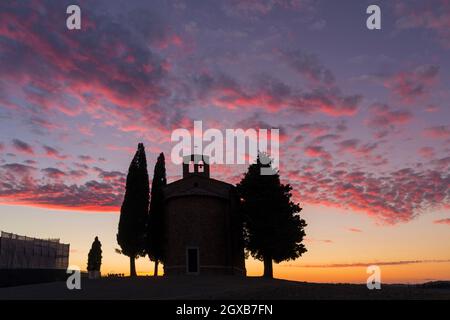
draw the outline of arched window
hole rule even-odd
[[[201,159],[201,161],[199,161],[198,166],[198,171],[199,173],[203,173],[204,171],[204,163]]]
[[[189,163],[189,173],[193,173],[195,171],[194,166],[194,162],[191,160]]]

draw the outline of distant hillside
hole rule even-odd
[[[421,285],[421,287],[426,288],[444,289],[450,289],[450,281],[429,281],[431,282],[427,282]]]

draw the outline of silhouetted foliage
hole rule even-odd
[[[95,239],[92,244],[91,248],[88,254],[88,261],[87,270],[90,271],[100,271],[102,259],[102,254],[101,243],[98,239],[98,237],[95,237]]]
[[[132,161],[129,167],[126,184],[126,189],[124,199],[122,205],[117,237],[118,244],[120,245],[122,253],[130,258],[130,276],[136,276],[135,261],[137,257],[145,255],[145,245],[146,225],[148,213],[149,201],[149,182],[144,144],[139,143],[138,148]]]
[[[302,242],[305,235],[304,228],[306,224],[304,220],[300,218],[299,214],[302,209],[295,203],[291,201],[291,193],[292,187],[288,184],[281,184],[279,173],[275,170],[273,175],[261,175],[261,169],[272,170],[270,158],[263,154],[259,154],[256,163],[250,165],[246,174],[237,187],[241,200],[241,209],[243,214],[245,247],[255,259],[264,261],[264,276],[273,278],[272,261],[277,263],[287,260],[294,260],[307,251]]]
[[[164,234],[164,215],[163,189],[167,184],[165,162],[164,154],[160,153],[154,168],[154,173],[152,182],[150,207],[147,228],[147,253],[150,259],[155,262],[155,268],[154,275],[158,276],[158,264],[163,261],[164,254],[163,250],[165,237]]]

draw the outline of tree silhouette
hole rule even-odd
[[[163,221],[164,217],[163,188],[167,184],[164,153],[160,153],[154,168],[154,173],[152,183],[149,216],[147,227],[147,253],[150,259],[155,262],[154,276],[158,276],[158,264],[163,261],[164,231],[163,233],[164,228]]]
[[[118,244],[120,245],[122,253],[130,258],[130,277],[136,276],[135,260],[137,257],[145,255],[145,243],[146,225],[148,213],[149,197],[149,182],[144,144],[139,143],[138,148],[129,167],[126,183],[126,189],[124,199],[122,205],[117,237]]]
[[[300,218],[299,214],[302,209],[295,203],[291,201],[291,193],[292,187],[288,184],[281,184],[279,173],[272,169],[270,160],[265,154],[259,154],[256,163],[250,165],[244,177],[238,185],[238,190],[241,200],[241,208],[243,216],[245,249],[255,258],[264,262],[264,277],[273,278],[272,260],[277,263],[287,260],[294,260],[307,251],[302,242],[305,235],[304,228],[306,224],[304,220]],[[273,175],[261,175],[262,167],[273,171]]]
[[[97,236],[96,236],[94,241],[93,242],[90,250],[88,254],[88,259],[87,270],[90,271],[100,271],[102,259],[102,255],[101,242],[99,241]]]

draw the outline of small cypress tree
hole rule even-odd
[[[158,276],[158,264],[163,261],[164,254],[163,250],[164,244],[164,214],[163,189],[167,184],[167,183],[164,153],[160,153],[154,168],[154,173],[152,183],[150,207],[147,228],[147,253],[149,257],[155,264],[154,275]]]
[[[101,242],[99,241],[97,236],[96,236],[94,241],[93,242],[90,250],[88,254],[88,259],[87,270],[90,271],[100,271],[102,260],[102,255]]]
[[[145,243],[146,225],[148,213],[149,197],[149,182],[144,144],[139,143],[138,148],[132,161],[129,167],[126,184],[126,189],[123,203],[121,209],[120,219],[118,228],[117,241],[121,248],[120,252],[130,258],[130,277],[136,276],[135,260],[137,257],[145,255]]]
[[[245,248],[253,257],[264,262],[264,277],[273,278],[272,261],[279,262],[298,258],[307,250],[302,242],[305,235],[306,222],[298,216],[301,210],[298,204],[291,201],[291,193],[292,187],[288,184],[281,184],[279,173],[275,170],[273,175],[261,175],[262,168],[273,170],[267,156],[259,154],[256,163],[250,165],[246,174],[237,187],[241,200],[241,208],[243,215]],[[260,161],[263,156],[265,161]]]

